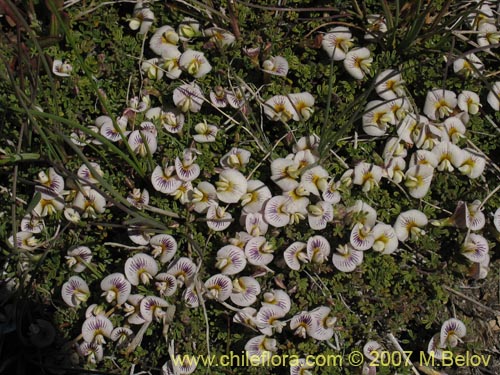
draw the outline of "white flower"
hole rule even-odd
[[[239,169],[244,167],[248,164],[251,155],[250,151],[244,149],[233,147],[229,152],[222,156],[220,160],[220,164],[223,168],[230,169]]]
[[[189,182],[195,180],[199,176],[201,171],[199,165],[195,163],[196,157],[195,152],[193,152],[193,149],[185,149],[183,153],[182,159],[176,156],[175,163],[175,168],[177,175],[181,180],[185,182]]]
[[[460,167],[464,160],[464,154],[462,150],[457,146],[450,142],[441,142],[432,149],[432,153],[437,157],[438,163],[437,169],[440,171],[445,171],[452,172],[455,167]]]
[[[282,158],[279,158],[272,161],[271,166],[271,179],[284,191],[289,191],[294,189],[300,184],[297,180],[300,174],[300,166],[298,162],[294,160]]]
[[[361,162],[356,165],[354,169],[354,173],[353,184],[357,185],[361,185],[363,192],[367,192],[371,190],[376,186],[378,186],[382,176],[382,168],[378,166],[365,162]]]
[[[432,120],[436,120],[444,117],[448,117],[453,111],[457,105],[457,98],[455,93],[451,91],[447,90],[439,89],[435,89],[428,92],[426,98],[424,109],[425,114],[428,118]]]
[[[285,77],[287,75],[289,67],[287,60],[281,56],[272,56],[268,59],[262,63],[262,68],[264,72],[274,75],[279,76]]]
[[[101,116],[95,121],[100,123],[99,130],[100,134],[104,137],[112,142],[116,142],[121,140],[125,138],[126,136],[130,134],[130,131],[127,131],[127,125],[128,121],[126,117],[121,117],[116,120],[116,127],[111,118],[107,116]]]
[[[178,63],[181,68],[186,71],[191,75],[196,78],[200,78],[210,72],[212,68],[210,64],[202,52],[195,51],[188,48],[180,57]]]
[[[370,14],[366,16],[368,24],[367,28],[368,32],[364,36],[364,40],[374,40],[381,37],[385,33],[387,32],[387,26],[385,20],[383,16],[379,14]]]
[[[247,183],[247,191],[241,198],[241,203],[244,212],[249,213],[255,213],[261,211],[266,201],[272,197],[271,191],[262,181],[258,180],[249,180]]]
[[[98,214],[104,213],[105,209],[106,201],[104,197],[97,191],[88,187],[83,187],[83,189],[78,192],[73,201],[73,207],[79,209],[81,213],[81,218],[96,218]]]
[[[474,150],[466,149],[462,150],[463,154],[463,159],[462,164],[458,168],[460,172],[472,179],[478,178],[483,172],[486,165],[486,160]]]
[[[154,320],[158,322],[163,321],[166,316],[166,311],[162,309],[169,306],[167,301],[159,297],[155,296],[145,296],[140,302],[139,309],[140,307],[140,314],[146,322],[150,322]]]
[[[211,90],[209,95],[212,105],[218,108],[224,108],[228,105],[227,94],[226,90],[221,86],[219,85],[213,88],[213,90]]]
[[[350,243],[353,248],[357,250],[361,250],[362,251],[367,250],[372,247],[375,241],[375,238],[370,227],[368,227],[362,224],[357,224],[352,227],[350,238]]]
[[[180,40],[184,41],[188,41],[194,37],[199,33],[200,25],[199,21],[193,18],[189,17],[185,17],[181,22],[178,27],[178,34],[180,38]]]
[[[350,31],[347,27],[340,26],[332,29],[323,35],[322,43],[322,47],[334,61],[340,61],[346,59],[346,54],[353,45],[353,40],[352,35]]]
[[[384,150],[382,154],[385,162],[389,162],[392,158],[397,157],[405,158],[407,155],[407,151],[404,142],[397,137],[392,137],[387,140],[385,145]]]
[[[151,182],[155,190],[161,192],[165,194],[170,194],[177,190],[182,184],[182,180],[175,174],[175,166],[169,166],[165,164],[164,168],[157,166],[154,168],[151,178]]]
[[[446,140],[447,133],[442,131],[443,129],[432,123],[428,122],[424,122],[422,123],[418,123],[413,132],[412,138],[418,148],[430,150],[431,149],[442,140]]]
[[[250,239],[245,245],[245,255],[249,263],[256,266],[264,266],[268,264],[272,261],[274,257],[273,253],[276,247],[271,243],[267,241],[265,237],[261,236],[257,236]]]
[[[206,281],[204,285],[207,293],[206,294],[207,297],[222,302],[228,299],[232,293],[232,284],[231,279],[227,276],[223,274],[217,274],[212,276]]]
[[[306,191],[317,196],[320,196],[320,191],[322,192],[326,190],[328,183],[329,175],[327,171],[323,167],[318,165],[318,166],[311,168],[306,169],[302,175],[300,184]]]
[[[236,170],[232,169],[227,169],[222,171],[219,175],[219,180],[215,183],[217,192],[217,196],[222,202],[227,203],[234,203],[238,202],[247,191],[247,181],[244,175]]]
[[[458,106],[461,110],[471,114],[472,115],[477,114],[481,105],[479,96],[475,93],[471,91],[464,90],[463,92],[459,94],[458,99]]]
[[[465,324],[461,321],[455,318],[451,318],[443,323],[441,328],[439,346],[443,348],[450,347],[455,347],[461,339],[463,337],[466,335],[466,329]]]
[[[260,332],[266,335],[271,336],[275,333],[281,333],[286,323],[278,319],[285,317],[285,314],[282,309],[276,306],[262,306],[257,313],[255,321],[256,325]]]
[[[315,102],[314,97],[310,93],[306,92],[298,93],[289,94],[288,96],[292,102],[295,109],[294,117],[294,121],[307,120],[310,118],[314,111],[313,107]]]
[[[128,140],[129,145],[132,151],[142,157],[151,156],[156,152],[157,148],[157,139],[155,135],[148,131],[140,130],[142,131],[136,130],[130,133]]]
[[[211,229],[215,231],[222,231],[226,229],[230,226],[232,221],[232,217],[230,213],[226,211],[223,207],[221,207],[216,204],[213,204],[208,207],[206,218],[207,218],[207,226]]]
[[[490,23],[483,23],[478,27],[479,33],[477,37],[477,42],[479,46],[484,47],[497,44],[500,42],[500,33],[495,25]],[[488,51],[490,49],[485,49]]]
[[[405,95],[404,82],[402,78],[400,73],[392,69],[389,69],[382,72],[376,77],[375,84],[375,90],[378,95],[382,98],[386,100],[391,100]]]
[[[225,275],[234,275],[239,273],[245,269],[247,262],[245,256],[245,254],[242,249],[236,246],[232,245],[227,245],[218,250],[216,258],[216,262],[215,267],[220,270],[221,273]]]
[[[489,248],[488,241],[482,236],[477,234],[471,233],[467,238],[461,249],[462,254],[471,261],[476,263],[480,263],[486,260],[488,255]]]
[[[500,81],[496,81],[493,85],[487,96],[487,100],[493,110],[498,111],[500,110]]]
[[[287,96],[281,95],[276,95],[268,99],[264,104],[264,112],[268,119],[274,121],[278,121],[287,122],[297,116],[295,109],[291,101]]]
[[[316,235],[308,239],[306,247],[307,259],[311,262],[316,264],[320,264],[324,263],[327,259],[331,251],[331,247],[330,244],[326,238],[320,235]]]
[[[393,227],[387,224],[382,223],[378,223],[372,230],[372,235],[374,239],[374,242],[372,246],[373,250],[374,250],[383,254],[390,254],[397,250],[398,244],[398,240],[395,231]]]
[[[271,225],[275,227],[283,227],[289,224],[291,219],[289,211],[287,207],[290,201],[290,198],[282,195],[276,196],[268,200],[264,207],[264,217],[267,222]]]
[[[341,246],[338,246],[335,253],[332,256],[332,260],[333,264],[339,271],[344,272],[351,272],[355,270],[357,266],[361,265],[363,260],[363,251],[356,250],[349,244]]]
[[[149,192],[145,189],[141,190],[137,188],[134,188],[132,192],[127,196],[127,201],[133,205],[135,207],[141,210],[143,209],[145,205],[148,205],[149,201]]]
[[[176,253],[178,246],[177,242],[173,236],[166,234],[159,234],[154,236],[150,238],[149,244],[152,248],[152,254],[154,258],[159,257],[159,261],[163,264],[167,263],[172,260]]]
[[[71,307],[77,307],[81,303],[87,301],[90,295],[90,291],[88,286],[86,282],[81,277],[77,276],[71,276],[68,281],[63,284],[61,291],[62,297],[65,303]]]
[[[79,246],[73,249],[67,251],[67,256],[65,256],[67,265],[69,266],[71,270],[78,273],[83,272],[87,268],[86,264],[91,262],[92,256],[92,252],[88,247],[84,246]]]
[[[302,242],[293,242],[284,252],[284,259],[287,265],[290,269],[298,271],[300,268],[300,262],[305,263],[309,262],[307,254],[304,250],[306,249],[306,243]]]
[[[398,184],[403,180],[405,173],[404,171],[406,167],[406,160],[402,157],[392,157],[389,161],[384,167],[383,172],[383,176],[395,183]]]
[[[152,36],[150,40],[150,47],[153,52],[162,57],[166,55],[171,55],[173,50],[177,50],[177,44],[179,40],[179,36],[171,26],[166,25],[158,28]]]
[[[179,78],[182,73],[179,64],[179,59],[182,53],[175,47],[168,48],[163,54],[161,59],[158,63],[165,74],[169,79],[175,79]]]
[[[113,324],[106,316],[102,315],[98,315],[96,316],[92,316],[85,320],[82,326],[82,336],[85,342],[90,343],[95,343],[99,345],[105,344],[104,337],[109,338],[113,329]]]
[[[369,49],[365,47],[357,48],[350,51],[346,54],[344,62],[344,66],[347,71],[350,75],[356,79],[361,80],[368,74],[370,74],[370,70],[373,59],[371,56],[371,53]]]
[[[377,217],[377,213],[375,209],[366,203],[358,199],[353,206],[347,208],[347,213],[349,220],[347,221],[353,224],[360,223],[370,228],[374,226],[376,222]]]
[[[65,62],[64,63],[60,60],[57,60],[57,59],[53,61],[52,72],[56,75],[62,77],[69,77],[73,69],[71,65],[69,63]]]
[[[138,0],[134,8],[133,17],[129,23],[129,27],[133,30],[137,30],[139,29],[138,33],[142,35],[142,34],[146,34],[149,30],[154,20],[154,13],[148,8],[143,6],[143,2]]]
[[[262,303],[263,306],[277,306],[283,310],[284,314],[289,313],[291,306],[291,302],[290,297],[284,290],[275,289],[268,292],[264,293]]]
[[[290,324],[290,330],[294,331],[294,335],[302,338],[306,338],[308,334],[312,333],[312,332],[316,331],[318,323],[309,312],[303,311],[298,314],[292,317]]]
[[[247,357],[252,358],[252,364],[255,364],[255,359],[260,359],[260,363],[265,363],[277,350],[277,342],[276,340],[265,335],[261,335],[250,339],[245,345],[245,349]]]
[[[324,201],[320,201],[313,205],[309,205],[307,209],[308,211],[308,222],[310,227],[315,230],[321,230],[326,228],[327,224],[333,220],[334,215],[333,208],[332,204]]]
[[[147,285],[153,277],[157,274],[159,270],[158,265],[153,257],[143,253],[138,253],[132,257],[128,258],[125,264],[125,274],[128,280],[132,285],[136,286],[141,283]]]
[[[141,66],[141,70],[145,73],[146,73],[149,79],[154,80],[159,80],[163,77],[164,73],[160,66],[161,62],[162,61],[158,58],[151,58],[153,59],[146,60],[142,62]]]
[[[493,215],[494,218],[493,221],[495,228],[499,233],[500,231],[500,206],[495,212]]]
[[[210,41],[214,44],[219,47],[224,47],[232,45],[235,41],[235,36],[230,32],[224,29],[216,27],[212,27],[204,30],[204,35],[210,37]]]
[[[115,301],[117,305],[121,305],[125,303],[129,297],[131,292],[131,284],[125,277],[122,273],[114,273],[107,276],[101,281],[100,286],[104,293],[101,295],[105,296],[107,302],[110,303]]]
[[[268,230],[268,223],[264,219],[262,214],[260,212],[254,213],[242,214],[241,221],[245,218],[245,228],[248,233],[252,236],[256,236],[265,235]]]
[[[484,66],[482,62],[475,54],[472,53],[467,55],[463,58],[459,58],[453,61],[453,66],[454,72],[460,74],[465,75],[466,78],[470,76],[474,77],[478,77],[480,73],[484,70]]]
[[[175,105],[180,108],[182,112],[199,112],[203,103],[205,99],[200,87],[194,83],[189,84],[184,84],[176,88],[173,93],[173,100]]]
[[[443,124],[444,126],[444,132],[445,130],[449,139],[452,143],[457,144],[459,140],[465,137],[466,128],[464,123],[462,119],[463,116],[454,116],[446,119]],[[459,106],[460,108],[460,103],[464,98],[459,95]],[[469,103],[462,103],[463,106],[469,106]],[[474,106],[474,104],[471,105]]]
[[[410,195],[414,198],[423,198],[427,193],[430,187],[433,176],[434,169],[432,166],[424,164],[421,164],[409,167],[405,175],[405,185],[408,189]]]
[[[423,212],[414,209],[407,211],[403,212],[398,216],[394,225],[394,229],[396,233],[397,237],[399,241],[404,242],[409,238],[413,239],[426,233],[420,228],[428,224],[428,220],[426,216]]]
[[[195,125],[194,129],[197,134],[193,135],[193,138],[196,142],[201,143],[208,143],[215,142],[217,133],[219,129],[218,128],[218,127],[214,125],[210,125],[205,121]]]
[[[435,154],[428,150],[418,150],[412,154],[411,157],[409,165],[410,168],[419,165],[425,165],[429,166],[433,168],[436,168],[438,164],[438,160]]]

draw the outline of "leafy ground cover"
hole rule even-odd
[[[265,1],[124,1],[110,2],[1,0],[0,137],[2,276],[0,307],[2,373],[196,374],[286,374],[498,374],[500,298],[497,246],[500,239],[499,157],[499,3],[487,1],[350,1],[286,1],[271,5]],[[249,366],[175,366],[176,355],[214,355],[217,359],[232,352],[264,359],[266,355],[293,356],[284,366]],[[338,354],[345,358],[341,366],[308,366],[299,358]],[[483,355],[489,362],[446,365],[443,355]],[[382,352],[408,356],[406,365],[381,360]],[[348,355],[358,349],[364,356],[360,364],[348,363]],[[432,351],[436,362],[422,363]]]

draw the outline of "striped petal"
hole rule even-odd
[[[208,208],[206,217],[207,219],[207,226],[211,229],[215,231],[222,231],[228,228],[233,220],[231,214],[224,209],[224,208],[214,204]]]
[[[291,302],[290,297],[284,290],[275,289],[268,292],[264,293],[262,303],[263,306],[269,305],[273,305],[277,306],[283,310],[285,314],[289,312],[291,307]]]
[[[136,286],[141,283],[148,284],[151,279],[158,273],[158,266],[154,258],[146,254],[142,253],[138,253],[132,257],[127,259],[125,266],[125,275],[132,285]]]
[[[305,251],[306,247],[306,243],[302,242],[293,242],[284,252],[284,258],[285,262],[290,269],[298,271],[300,268],[300,262],[304,262],[304,263],[308,262],[308,257]]]
[[[126,302],[131,292],[131,284],[125,277],[122,273],[113,273],[113,274],[106,276],[101,282],[100,286],[103,291],[105,296],[108,303],[114,302],[118,305],[121,305]]]
[[[260,266],[264,266],[268,264],[273,260],[274,256],[272,253],[274,249],[267,241],[265,237],[259,236],[251,239],[246,243],[245,248],[245,254],[249,263],[253,265]]]
[[[251,305],[256,302],[257,297],[261,292],[261,288],[259,282],[255,278],[246,276],[235,279],[233,282],[233,287],[232,292],[230,296],[231,301],[235,304],[242,307],[246,307]]]
[[[375,239],[371,230],[371,229],[361,224],[356,224],[352,228],[350,236],[350,243],[353,248],[357,250],[361,250],[362,251],[367,250],[373,246]]]
[[[168,263],[175,255],[177,251],[178,247],[177,242],[173,236],[166,234],[159,234],[152,237],[149,243],[152,247],[152,253],[155,258],[159,257],[159,261],[163,264]]]
[[[97,316],[93,316],[85,320],[82,326],[82,336],[85,342],[89,343],[94,342],[100,345],[105,344],[104,337],[109,338],[113,329],[113,324],[108,318],[103,315],[99,315]]]
[[[177,279],[173,275],[166,273],[160,273],[155,276],[155,286],[161,297],[165,297],[173,295],[177,289]]]
[[[144,318],[146,322],[155,320],[160,322],[167,313],[162,309],[169,306],[168,302],[161,298],[154,296],[146,296],[141,300],[140,305],[140,315]]]
[[[205,287],[207,291],[207,295],[210,299],[214,299],[221,302],[227,300],[230,296],[232,292],[232,284],[231,279],[227,276],[222,274],[218,274],[209,278],[205,283]]]
[[[61,292],[63,301],[71,307],[77,307],[81,302],[85,302],[90,296],[90,292],[89,288],[87,284],[83,279],[78,276],[71,276],[68,281],[63,284]]]
[[[332,257],[333,264],[339,271],[344,272],[351,272],[355,270],[357,266],[361,264],[363,260],[363,252],[355,249],[349,244],[339,247]]]
[[[314,332],[317,327],[317,320],[313,318],[310,312],[303,311],[298,314],[292,317],[290,324],[290,329],[294,331],[294,335],[302,338],[306,338],[309,332]]]
[[[310,238],[307,242],[307,257],[309,261],[313,263],[320,264],[324,263],[327,259],[331,251],[330,244],[326,238],[320,235],[317,235]]]
[[[279,195],[281,196],[276,196],[268,200],[264,208],[264,218],[266,222],[273,226],[278,228],[283,227],[289,224],[290,220],[290,214],[287,207],[290,201],[290,198],[285,196]]]
[[[183,285],[186,281],[191,279],[194,275],[197,269],[195,263],[191,259],[184,257],[180,257],[167,271],[167,273],[172,275],[176,278],[179,285]]]
[[[460,339],[466,335],[466,327],[464,323],[458,319],[454,318],[445,321],[442,325],[440,333],[440,337],[439,346],[444,348],[445,347],[455,347]]]
[[[216,268],[218,268],[222,274],[227,275],[233,275],[238,273],[242,271],[245,267],[247,262],[246,261],[245,255],[242,249],[236,246],[228,245],[223,247],[217,252],[216,263]]]
[[[483,236],[477,234],[471,233],[466,240],[462,247],[462,255],[463,255],[472,262],[479,263],[483,262],[488,256],[489,247],[488,242]]]

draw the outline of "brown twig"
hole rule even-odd
[[[495,310],[466,295],[449,287],[445,285],[444,284],[443,288],[451,293],[463,298],[479,307],[493,315],[496,316],[500,315],[500,311]]]

